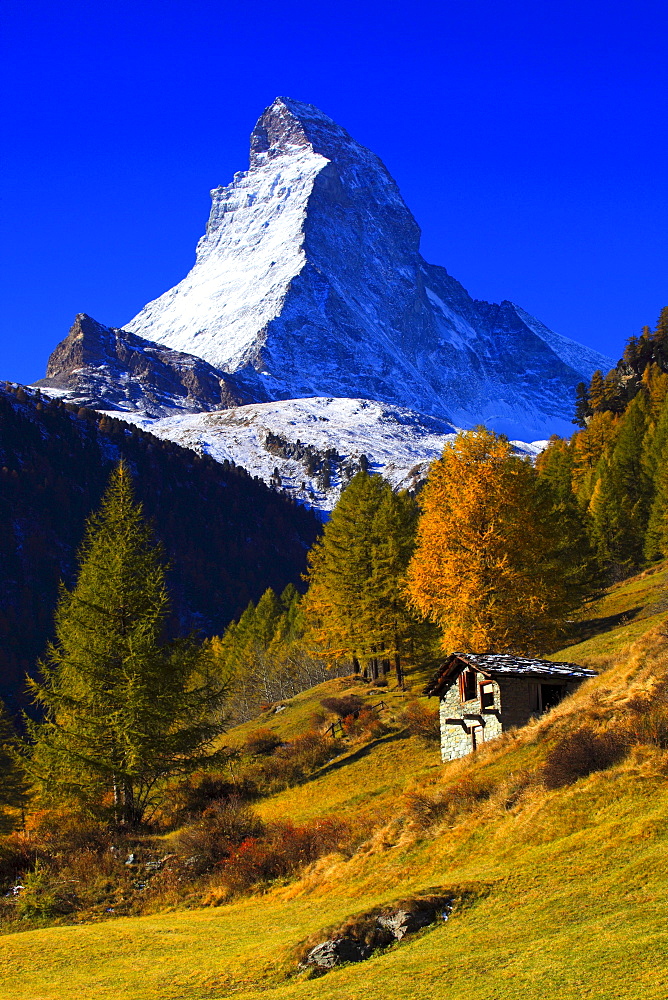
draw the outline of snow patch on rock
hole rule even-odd
[[[221,411],[151,420],[133,414],[126,417],[158,437],[167,439],[223,462],[227,460],[245,468],[274,488],[285,491],[299,503],[325,513],[331,511],[351,476],[367,463],[370,472],[382,473],[396,489],[413,489],[425,478],[429,464],[441,455],[445,444],[454,439],[458,429],[446,421],[403,408],[364,399],[317,397],[240,406]],[[513,442],[517,452],[532,457],[541,450],[540,446]],[[327,461],[329,484],[323,472]]]

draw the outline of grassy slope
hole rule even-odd
[[[668,675],[668,644],[655,626],[666,613],[652,614],[662,599],[665,569],[614,587],[593,611],[592,619],[607,618],[614,629],[596,632],[556,657],[604,664],[617,649],[619,661],[541,721],[487,746],[472,759],[438,767],[433,750],[406,736],[382,739],[324,769],[312,782],[263,801],[260,811],[267,818],[288,813],[298,819],[339,811],[346,815],[371,811],[386,824],[354,858],[322,858],[302,880],[224,907],[17,934],[0,939],[0,999],[120,998],[258,998],[269,990],[276,1000],[318,997],[367,1000],[424,997],[476,1000],[546,1000],[583,997],[662,1000],[668,995],[668,891],[665,857],[668,846],[668,799],[665,788],[668,760],[660,751],[636,750],[622,764],[554,792],[532,784],[517,796],[518,777],[532,770],[559,736],[584,718],[599,723],[616,716],[629,690],[645,690]],[[351,914],[420,889],[466,885],[478,893],[475,901],[445,924],[360,965],[341,968],[316,981],[294,977],[293,949],[302,938]],[[465,777],[495,785],[492,797],[421,834],[413,821],[392,822],[405,808],[404,790],[419,786],[433,793]],[[269,722],[289,735],[304,725],[323,692],[303,694]],[[638,629],[651,630],[630,652],[618,653]],[[344,689],[344,682],[331,681],[326,688]]]

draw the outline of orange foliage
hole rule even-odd
[[[610,411],[594,413],[586,428],[574,434],[572,439],[573,455],[573,490],[580,498],[584,490],[588,498],[593,488],[592,478],[597,463],[606,450],[611,450],[621,427],[621,420]]]
[[[534,469],[528,461],[514,456],[508,441],[483,428],[460,434],[432,466],[420,500],[422,515],[418,529],[418,545],[408,572],[408,590],[414,606],[441,626],[444,650],[507,651],[534,654],[553,644],[561,629],[570,602],[553,555],[558,527]]]

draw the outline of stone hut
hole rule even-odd
[[[597,674],[574,663],[550,661],[504,654],[484,654],[452,653],[423,692],[427,695],[440,697],[441,752],[443,761],[465,756],[481,745],[511,728],[521,726],[554,706],[584,680]]]

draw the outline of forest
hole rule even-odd
[[[97,508],[114,466],[124,457],[133,473],[134,490],[166,551],[172,612],[169,626],[174,634],[196,630],[204,637],[218,634],[269,586],[280,592],[289,583],[298,583],[306,567],[305,554],[321,528],[315,516],[229,462],[221,464],[170,442],[160,440],[114,418],[44,397],[32,390],[0,385],[0,695],[13,709],[25,705],[25,677],[34,667],[52,633],[59,581],[71,586],[76,576],[76,557],[88,515]]]
[[[656,328],[630,340],[617,368],[578,387],[572,438],[553,438],[534,464],[516,454],[506,438],[482,427],[460,433],[432,465],[418,494],[396,493],[383,478],[358,467],[321,532],[309,514],[236,469],[223,467],[90,412],[73,412],[14,387],[3,392],[3,496],[23,518],[3,521],[5,622],[12,639],[4,652],[12,677],[24,664],[26,713],[13,723],[6,708],[0,715],[1,816],[0,875],[7,893],[0,914],[3,922],[74,920],[77,914],[130,913],[185,900],[195,884],[223,878],[226,897],[290,875],[332,849],[354,851],[370,830],[339,817],[294,827],[287,818],[264,823],[253,809],[266,796],[305,784],[346,748],[407,733],[435,748],[439,737],[436,713],[411,693],[411,678],[423,675],[453,649],[546,656],[576,640],[578,622],[607,587],[668,555],[668,312],[663,310]],[[123,857],[140,849],[152,859],[157,837],[173,837],[174,852],[154,897],[126,881]],[[267,722],[305,692],[337,679],[349,686],[341,697],[324,697],[300,730],[283,740]],[[36,540],[31,564],[17,541],[22,530]],[[83,536],[76,547],[56,524],[55,496],[70,536]],[[399,700],[393,717],[382,717],[390,694]],[[44,437],[54,444],[46,461],[37,445]],[[38,579],[25,570],[44,562],[48,571]],[[42,608],[28,640],[31,607]],[[72,881],[84,887],[64,893],[57,887]]]

